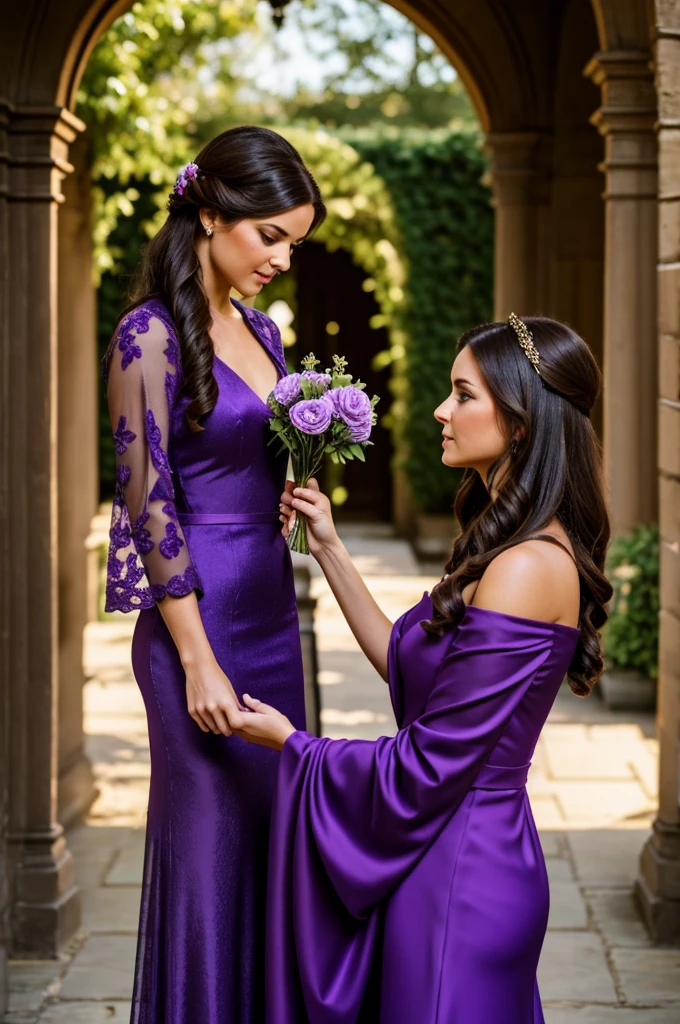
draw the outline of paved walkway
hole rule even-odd
[[[548,1024],[676,1024],[680,1017],[680,950],[653,949],[638,918],[630,896],[639,853],[652,821],[656,798],[656,747],[652,717],[608,713],[598,699],[578,700],[566,687],[559,697],[538,747],[528,787],[547,859],[552,895],[549,929],[540,965],[540,983]],[[128,1021],[143,848],[143,831],[149,767],[144,709],[128,665],[132,622],[123,617],[88,627],[86,651],[89,680],[85,693],[88,752],[95,766],[101,793],[86,824],[69,834],[83,896],[83,930],[60,961],[12,964],[10,1010],[4,1024],[107,1024]],[[318,598],[317,627],[325,734],[373,738],[394,729],[385,685],[359,652],[324,581],[316,572],[312,587]],[[347,530],[347,544],[380,604],[393,619],[431,587],[434,578],[421,575],[408,547],[377,529],[370,536]]]

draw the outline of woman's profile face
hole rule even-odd
[[[477,470],[485,481],[490,466],[509,448],[510,440],[506,435],[493,398],[485,383],[471,350],[466,345],[457,356],[451,371],[452,393],[435,411],[435,417],[442,427],[442,462],[449,467],[469,467]]]
[[[198,250],[205,276],[227,284],[245,298],[254,297],[277,274],[289,269],[292,248],[306,237],[312,225],[315,211],[311,204],[307,204],[264,218],[247,218],[230,225],[212,211],[201,210],[201,221],[204,228],[212,228],[212,236],[203,235],[198,242]]]

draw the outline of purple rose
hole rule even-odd
[[[293,373],[281,378],[275,386],[273,390],[273,395],[276,401],[281,405],[287,407],[300,395],[300,373]]]
[[[331,423],[332,417],[332,412],[328,403],[322,399],[311,399],[298,402],[290,408],[289,414],[292,424],[304,433],[311,435],[318,435],[327,430]]]
[[[370,400],[364,391],[351,385],[346,387],[335,389],[335,395],[334,400],[337,414],[349,428],[352,441],[357,442],[368,440],[372,429],[373,413]]]
[[[316,386],[322,388],[328,388],[331,383],[331,375],[310,370],[302,372],[301,377]]]
[[[338,399],[341,389],[339,388],[334,388],[327,391],[321,398],[328,403],[331,408],[334,417],[339,418],[340,414],[338,408]]]

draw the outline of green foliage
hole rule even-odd
[[[313,238],[332,252],[342,248],[350,253],[354,261],[368,275],[362,287],[373,292],[381,312],[371,319],[371,328],[387,328],[391,349],[377,355],[382,365],[392,364],[391,389],[396,401],[381,417],[382,423],[391,429],[396,452],[404,450],[404,417],[393,413],[406,389],[408,335],[404,328],[407,283],[409,270],[404,257],[404,242],[397,227],[394,196],[371,164],[362,158],[354,147],[327,132],[278,127],[279,131],[296,147],[316,178],[327,206],[328,216]],[[255,304],[266,312],[275,299],[284,298],[294,311],[296,306],[290,298],[290,284],[282,283],[280,292],[270,286],[258,296]]]
[[[405,466],[416,502],[425,513],[450,512],[456,480],[441,462],[441,429],[432,415],[435,408],[450,393],[450,372],[458,336],[467,329],[492,317],[493,221],[489,190],[485,182],[486,162],[476,132],[415,132],[343,135],[365,159],[369,160],[387,187],[396,211],[396,226],[404,243],[399,255],[407,261],[406,301],[401,321],[407,352],[396,382],[397,400],[390,413],[395,422],[403,422],[407,452]]]
[[[465,329],[491,318],[492,302],[493,220],[489,190],[483,180],[487,165],[476,132],[344,132],[341,139],[323,132],[309,132],[299,129],[280,129],[299,150],[318,181],[330,214],[315,238],[332,250],[343,247],[369,276],[363,286],[374,290],[381,312],[371,326],[387,326],[391,348],[375,356],[379,366],[392,365],[392,406],[381,420],[392,430],[395,449],[408,474],[415,499],[424,512],[449,512],[459,476],[442,465],[440,429],[432,413],[450,390],[449,377],[457,338]],[[265,310],[285,293],[274,293],[270,286],[256,303]],[[285,299],[294,310],[289,279],[280,286],[286,289]]]
[[[330,249],[344,248],[367,275],[364,288],[374,291],[380,310],[371,326],[389,330],[390,348],[376,357],[380,366],[391,365],[394,402],[380,419],[392,429],[398,457],[406,463],[416,499],[425,511],[449,510],[452,496],[452,474],[441,467],[438,431],[431,412],[444,396],[456,337],[465,328],[490,316],[492,220],[487,188],[480,182],[486,166],[473,131],[409,131],[407,135],[354,127],[342,138],[318,131],[280,128],[282,118],[306,122],[370,124],[388,118],[394,124],[430,125],[473,120],[472,108],[442,54],[401,16],[377,0],[351,0],[363,16],[347,19],[338,0],[316,0],[312,5],[290,5],[286,18],[305,9],[310,17],[308,39],[318,48],[321,28],[329,34],[329,46],[345,56],[344,71],[329,71],[322,95],[259,96],[256,82],[248,82],[243,55],[268,31],[251,0],[143,0],[115,22],[92,53],[79,94],[78,112],[88,125],[95,186],[95,252],[100,281],[99,328],[100,353],[108,343],[144,241],[157,230],[177,171],[213,134],[244,120],[272,124],[296,145],[318,180],[330,213],[315,239]],[[294,275],[277,277],[256,304],[265,310],[279,297],[296,312]],[[114,470],[106,410],[102,402],[102,495],[110,492]],[[390,43],[401,35],[412,39],[412,59],[399,69],[388,52]]]
[[[97,300],[97,338],[99,360],[103,357],[128,296],[144,239],[143,224],[153,217],[157,207],[157,188],[149,181],[132,179],[133,185],[138,194],[132,215],[122,217],[113,224],[107,247],[114,266],[101,272]],[[111,431],[103,379],[99,380],[99,441],[100,499],[105,500],[113,494],[115,483],[115,450],[111,440]],[[114,194],[118,184],[114,181],[103,181],[102,195]]]
[[[605,657],[608,664],[623,669],[635,669],[654,679],[658,675],[659,555],[659,531],[656,525],[639,525],[631,533],[613,540],[608,554],[607,572],[614,589],[610,610],[610,616],[603,634]]]
[[[116,255],[108,240],[121,218],[132,217],[139,196],[135,181],[148,181],[153,185],[157,205],[143,226],[146,235],[152,234],[157,223],[153,217],[164,204],[179,168],[195,155],[202,121],[217,109],[227,110],[239,83],[232,73],[229,55],[214,42],[233,38],[254,27],[256,0],[146,0],[136,3],[109,28],[92,53],[79,89],[77,113],[87,124],[92,156],[96,219],[95,237],[97,264],[100,271],[114,268]]]
[[[141,226],[147,238],[159,228],[165,201],[179,167],[190,160],[205,141],[234,124],[248,122],[264,124],[366,124],[389,119],[396,125],[441,125],[456,119],[469,123],[475,116],[465,92],[442,53],[402,15],[378,0],[316,0],[312,3],[294,3],[286,10],[286,21],[296,24],[309,50],[322,60],[332,54],[344,56],[343,69],[330,71],[318,96],[300,86],[292,97],[282,91],[260,89],[249,68],[260,45],[269,44],[275,60],[292,57],[275,46],[276,34],[256,0],[146,0],[136,3],[109,28],[92,53],[79,89],[77,113],[87,123],[95,188],[95,248],[98,271],[114,269],[117,256],[108,239],[121,219],[132,216],[139,197],[135,180],[149,181],[156,187],[156,206]],[[403,69],[388,52],[388,43],[408,37],[412,38],[412,60]]]
[[[293,3],[287,8],[285,21],[293,23],[304,40],[306,49],[330,68],[323,78],[321,90],[314,93],[300,84],[292,97],[283,99],[281,114],[290,123],[319,123],[328,128],[385,125],[437,128],[454,124],[476,124],[476,115],[468,96],[448,61],[431,39],[400,13],[380,0],[310,0],[306,3]]]
[[[292,99],[283,102],[282,106],[290,123],[312,126],[319,124],[327,129],[351,127],[375,127],[386,122],[398,128],[428,126],[439,128],[443,124],[459,121],[460,127],[476,123],[476,117],[462,85],[456,80],[454,89],[430,88],[416,83],[407,90],[399,91],[388,85],[365,94],[341,93],[329,89],[320,95],[313,95],[301,88]]]

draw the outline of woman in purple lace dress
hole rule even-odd
[[[141,914],[132,1013],[132,1024],[255,1024],[263,1019],[264,894],[270,814],[277,763],[276,754],[232,736],[229,723],[245,688],[268,694],[299,727],[304,724],[303,679],[291,560],[278,524],[278,499],[286,477],[286,462],[270,446],[268,394],[286,370],[279,331],[267,316],[230,299],[231,290],[252,298],[276,274],[288,270],[291,250],[323,219],[324,207],[314,181],[295,150],[280,135],[265,129],[247,127],[228,131],[211,142],[181,174],[170,200],[167,221],[144,255],[138,299],[119,324],[104,362],[117,458],[117,480],[108,563],[106,610],[139,611],[133,642],[133,668],[146,705],[152,763]]]
[[[232,723],[242,736],[282,749],[271,838],[268,899],[267,1022],[275,1024],[543,1024],[535,973],[547,923],[549,895],[545,864],[524,786],[534,747],[565,673],[575,693],[586,696],[602,669],[599,635],[611,589],[602,572],[609,527],[602,489],[599,448],[588,416],[599,388],[599,371],[585,343],[567,327],[545,318],[521,320],[513,315],[508,323],[486,324],[462,336],[451,376],[452,393],[434,413],[442,428],[444,465],[467,468],[454,508],[462,529],[443,580],[392,626],[372,599],[334,530],[328,501],[315,486],[283,494],[284,521],[293,509],[308,515],[310,544],[364,652],[388,683],[400,732],[374,742],[312,738],[271,707],[244,694],[247,707]]]

